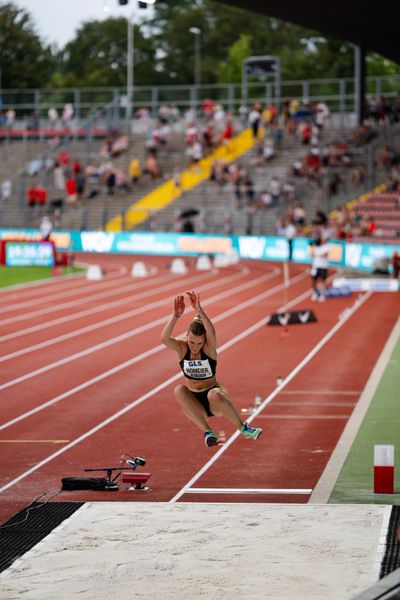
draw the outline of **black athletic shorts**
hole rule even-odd
[[[328,273],[328,269],[324,268],[319,268],[315,269],[312,269],[311,274],[313,279],[315,280],[319,279],[323,281],[325,281],[327,278]]]
[[[214,416],[212,412],[211,411],[210,405],[208,399],[208,392],[214,388],[209,388],[209,389],[202,391],[197,392],[192,390],[190,390],[204,408],[208,416]],[[215,387],[217,386],[212,386]]]

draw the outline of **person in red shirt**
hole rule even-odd
[[[66,199],[67,205],[71,206],[75,206],[77,201],[77,186],[75,178],[71,177],[69,177],[66,181]]]
[[[232,120],[231,118],[228,118],[221,137],[223,143],[227,143],[228,142],[233,138],[234,132]]]
[[[27,198],[28,206],[34,208],[38,201],[37,192],[37,188],[35,184],[32,184],[27,190]]]
[[[69,153],[65,150],[61,150],[58,155],[58,163],[62,166],[66,166],[69,164],[70,158]]]
[[[369,220],[367,228],[369,234],[371,235],[375,235],[376,231],[376,223],[374,222],[372,217],[369,217]]]
[[[42,207],[46,205],[47,199],[47,192],[46,188],[42,185],[39,185],[36,190],[37,199],[37,203]]]
[[[400,268],[400,257],[397,251],[394,251],[391,259],[392,269],[392,278],[397,279],[399,278]]]

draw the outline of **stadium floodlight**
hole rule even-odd
[[[195,67],[194,71],[195,77],[194,76],[195,85],[199,87],[201,80],[201,67],[200,69],[201,61],[200,38],[202,31],[200,28],[194,26],[189,29],[190,33],[194,34],[195,38]]]

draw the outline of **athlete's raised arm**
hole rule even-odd
[[[174,311],[172,315],[166,324],[162,331],[161,336],[161,342],[165,344],[166,346],[175,350],[180,354],[181,350],[182,341],[172,337],[172,333],[174,328],[177,321],[183,314],[185,310],[185,304],[183,295],[178,295],[174,300]]]
[[[190,291],[192,292],[186,292],[189,297],[192,307],[196,310],[204,325],[206,331],[207,343],[214,348],[216,348],[216,334],[215,329],[211,321],[205,312],[203,308],[200,303],[200,294]]]

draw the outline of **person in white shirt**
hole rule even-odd
[[[49,240],[52,232],[53,226],[53,225],[48,215],[44,215],[40,223],[40,230],[43,242]]]
[[[288,244],[288,256],[287,260],[290,261],[292,260],[293,248],[293,241],[297,233],[297,229],[295,225],[294,225],[292,221],[289,221],[286,226],[285,229],[285,234]]]
[[[312,261],[311,276],[313,293],[311,297],[313,301],[317,300],[322,302],[326,300],[326,281],[328,273],[328,262],[329,248],[326,242],[321,242],[321,239],[315,239],[310,245],[310,253],[312,257]]]

